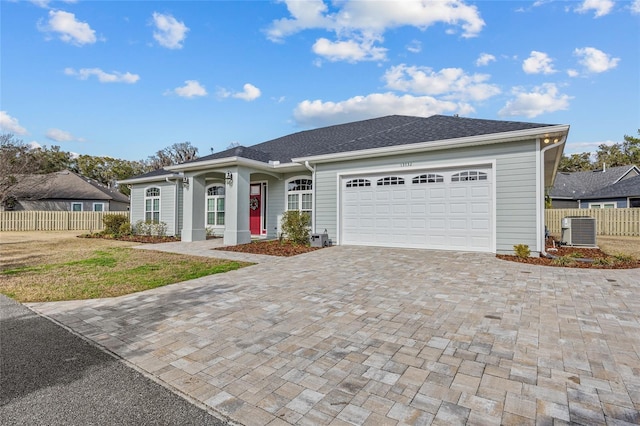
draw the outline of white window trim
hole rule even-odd
[[[147,221],[147,207],[146,207],[148,199],[158,199],[158,223],[161,222],[161,199],[162,191],[159,186],[152,186],[144,188],[144,192],[143,215],[144,221]],[[157,196],[148,196],[147,193],[149,189],[158,189],[159,195]],[[153,221],[153,213],[155,213],[155,210],[151,210],[152,216]],[[152,203],[152,209],[153,207],[153,201]]]
[[[605,205],[613,205],[614,210],[616,207],[617,209],[617,202],[601,202],[597,203],[588,203],[589,209],[596,209],[596,208],[600,209],[604,209],[606,208]]]
[[[216,200],[215,204],[215,209],[213,212],[216,216],[216,221],[217,223],[217,199],[221,198],[225,199],[225,207],[223,212],[225,215],[225,223],[226,225],[226,213],[227,207],[226,202],[226,187],[224,183],[217,183],[209,185],[205,188],[205,215],[204,220],[206,228],[219,229],[224,229],[225,225],[214,225],[208,224],[208,213],[210,213],[208,209],[208,200],[211,198]],[[208,196],[208,190],[213,187],[221,187],[224,189],[225,193],[224,195],[220,195]]]
[[[82,212],[83,210],[83,203],[79,202],[72,202],[71,205],[71,212],[77,211],[79,210],[74,210],[74,206],[77,205],[81,206],[79,211]]]
[[[303,175],[290,178],[285,183],[285,202],[284,211],[289,211],[289,207],[288,198],[289,194],[300,194],[298,195],[306,194],[310,194],[312,198],[311,214],[312,216],[315,208],[313,200],[313,196],[315,184],[311,176]],[[288,191],[288,185],[292,182],[299,179],[311,180],[312,189],[308,190]],[[298,206],[297,211],[309,211],[302,209],[302,197],[300,196],[298,200]]]
[[[92,211],[96,212],[97,211],[101,212],[105,212],[105,203],[99,202],[101,203],[93,203],[92,207]],[[101,205],[102,206],[102,210],[97,210],[95,209],[97,205]]]

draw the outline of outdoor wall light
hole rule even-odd
[[[231,172],[229,171],[227,171],[225,177],[225,181],[228,185],[232,185],[233,181],[233,176]]]

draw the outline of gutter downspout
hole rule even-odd
[[[179,180],[177,177],[174,182],[175,186],[174,208],[174,236],[177,236],[179,217],[178,211],[179,207],[178,204]],[[167,183],[171,183],[171,181],[168,176],[164,179]]]
[[[309,161],[304,161],[304,165],[308,170],[312,172],[312,231],[310,232],[315,233],[316,231],[316,169],[315,165],[312,167],[310,166]]]
[[[558,147],[566,142],[566,134],[559,142],[550,145],[544,148],[540,151],[541,159],[541,169],[542,191],[543,195],[545,189],[544,184],[545,168],[544,153],[548,150]],[[542,237],[543,240],[541,246],[540,254],[545,257],[549,257],[549,255],[545,249],[546,242],[544,238],[545,233],[543,228]],[[543,202],[542,209],[539,220],[542,222],[544,229],[545,225],[545,210],[544,197]],[[540,238],[540,235],[537,237]]]

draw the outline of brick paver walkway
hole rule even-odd
[[[358,247],[334,247],[291,258],[272,260],[236,271],[113,299],[35,304],[29,306],[96,342],[179,391],[238,422],[249,425],[310,424],[346,425],[449,424],[513,425],[554,424],[622,425],[640,423],[640,270],[589,270],[541,267],[500,261],[491,255]]]

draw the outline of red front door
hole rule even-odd
[[[250,185],[250,199],[249,203],[250,211],[250,233],[253,235],[261,235],[262,209],[261,184],[255,185]]]

